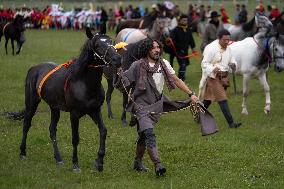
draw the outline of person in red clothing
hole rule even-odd
[[[272,6],[272,9],[270,14],[269,19],[273,20],[279,16],[281,14],[279,10],[276,6]]]
[[[227,24],[230,23],[230,20],[228,15],[224,7],[222,6],[220,10],[221,14],[221,19],[223,23],[223,24]]]

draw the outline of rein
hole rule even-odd
[[[265,48],[261,47],[257,41],[256,41],[254,37],[253,38],[254,42],[256,43],[258,47],[264,51],[265,53],[264,53],[266,57],[267,57],[270,62],[272,61],[273,57],[269,56],[271,55],[267,53],[266,52],[267,48],[268,50],[270,49],[266,47],[268,47],[268,43],[270,38],[267,38],[267,39],[266,43]]]
[[[172,47],[177,58],[182,59],[193,58],[191,57],[199,56],[199,53],[197,51],[187,55],[183,56],[179,56],[177,53],[176,47],[172,39],[170,38],[168,38],[169,43],[166,44],[168,44]]]

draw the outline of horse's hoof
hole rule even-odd
[[[109,114],[108,117],[110,119],[114,119],[114,116],[111,114]]]
[[[268,110],[264,109],[264,113],[267,115],[271,114],[270,113],[270,110]]]
[[[24,155],[20,155],[20,160],[25,160],[26,158],[26,156]]]
[[[81,170],[78,164],[73,164],[73,172],[78,173],[82,172],[81,171]]]
[[[241,114],[244,115],[248,116],[246,115],[248,115],[248,111],[246,110],[242,110]]]
[[[95,168],[100,172],[104,171],[103,170],[103,164],[99,162],[98,161],[97,159],[95,162]]]
[[[56,162],[57,166],[63,166],[64,165],[64,161],[58,161]]]

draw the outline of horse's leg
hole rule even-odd
[[[23,131],[22,140],[20,147],[20,159],[25,159],[26,155],[26,144],[27,134],[31,126],[31,122],[33,117],[34,116],[40,100],[37,96],[36,93],[29,93],[28,91],[28,95],[26,92],[26,97],[25,103],[26,105],[24,113]]]
[[[8,54],[7,47],[9,39],[7,38],[5,38],[5,46],[6,56]]]
[[[73,152],[72,159],[73,167],[73,171],[76,172],[80,172],[81,170],[78,164],[77,147],[79,143],[79,134],[78,130],[79,124],[79,119],[80,117],[74,112],[70,112],[70,116],[72,132],[72,138]]]
[[[23,43],[19,42],[18,50],[17,50],[16,54],[19,54],[21,50],[22,46],[22,44]]]
[[[98,111],[93,113],[94,114],[89,114],[90,116],[98,126],[100,135],[100,144],[98,152],[98,156],[96,160],[95,165],[96,169],[101,172],[102,170],[103,172],[103,161],[105,154],[105,143],[107,134],[107,130],[103,121],[102,117],[101,110]]]
[[[63,163],[59,150],[57,145],[56,134],[57,128],[57,124],[59,120],[60,116],[60,111],[57,109],[51,108],[50,106],[51,112],[51,121],[49,129],[50,133],[50,138],[53,146],[54,152],[54,157],[58,165],[62,165]]]
[[[248,74],[244,74],[243,77],[243,97],[242,108],[242,112],[240,112],[244,115],[248,115],[247,107],[246,106],[246,102],[249,91],[249,85],[250,75]]]
[[[14,41],[15,40],[11,39],[12,51],[13,56],[15,54],[14,51]]]
[[[113,115],[111,107],[111,96],[114,89],[113,85],[112,81],[113,82],[111,79],[107,79],[108,85],[106,96],[106,99],[108,111],[108,117],[111,119],[113,119]]]
[[[123,126],[126,126],[128,124],[126,118],[126,106],[128,102],[128,97],[127,93],[123,93],[123,108],[122,112],[121,119]]]
[[[266,103],[264,109],[264,113],[266,114],[270,113],[270,106],[271,102],[270,95],[270,88],[267,82],[266,75],[264,72],[263,74],[259,75],[258,78],[260,82],[264,89],[266,99]]]

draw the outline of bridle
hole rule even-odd
[[[97,57],[104,62],[104,65],[98,65],[95,67],[100,67],[109,66],[110,64],[110,60],[109,63],[106,59],[106,56],[109,50],[109,49],[113,48],[116,52],[116,50],[113,45],[108,44],[108,46],[106,50],[103,54],[103,55],[100,56],[95,50],[93,50],[94,56]]]

